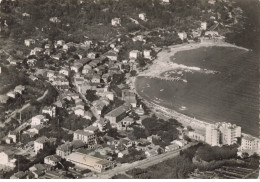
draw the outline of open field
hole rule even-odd
[[[195,70],[190,69],[187,71],[179,69],[182,73],[181,78],[186,80],[187,82],[173,80],[170,78],[174,75],[169,74],[167,79],[162,79],[161,73],[172,70],[172,67],[163,67],[157,70],[156,74],[151,75],[156,67],[152,65],[151,69],[148,69],[146,74],[136,78],[136,90],[140,96],[159,105],[172,109],[189,116],[208,122],[222,122],[222,121],[234,123],[241,126],[243,132],[258,136],[258,85],[259,81],[258,62],[252,51],[230,47],[214,46],[185,50],[179,52],[173,51],[163,55],[167,59],[167,63],[157,63],[161,59],[159,54],[156,64],[181,65],[190,68],[196,68]],[[208,74],[204,72],[198,71],[196,69],[203,70],[211,70],[213,74]]]

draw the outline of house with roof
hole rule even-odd
[[[111,124],[115,124],[121,120],[126,116],[128,109],[124,106],[118,106],[120,107],[116,108],[105,115],[105,119],[109,120]]]
[[[56,106],[44,106],[42,110],[42,114],[46,114],[50,116],[51,117],[55,117],[56,115]]]
[[[135,108],[137,106],[137,102],[135,93],[132,91],[128,89],[123,89],[122,92],[122,99],[127,103],[131,104],[131,106]]]
[[[154,146],[150,146],[146,147],[145,151],[145,155],[148,157],[154,156],[159,154],[159,150],[163,151],[163,150],[160,146],[156,145],[152,145]]]
[[[85,130],[76,130],[73,135],[73,140],[80,140],[84,142],[86,144],[95,144],[96,142],[96,135],[94,133],[83,131]]]
[[[11,148],[9,149],[5,149],[4,151],[0,152],[0,164],[7,167],[14,168],[16,167],[16,161],[17,159],[15,157],[15,153]]]
[[[89,52],[91,53],[88,53],[87,57],[90,59],[94,59],[98,57],[98,53],[94,52]]]
[[[47,137],[43,136],[41,137],[40,137],[34,141],[34,150],[36,154],[41,150],[44,150],[47,146],[48,148],[49,143],[49,139]]]
[[[111,21],[111,25],[113,26],[117,26],[121,25],[121,19],[119,18],[113,18]]]
[[[133,118],[127,117],[123,119],[119,122],[118,123],[117,127],[119,131],[120,130],[125,130],[129,129],[129,126],[133,124],[134,124],[135,120],[134,122]]]
[[[15,98],[16,97],[16,93],[13,91],[9,91],[6,95],[11,98]]]
[[[43,49],[39,47],[36,47],[30,51],[30,55],[37,55],[39,53],[43,52]]]
[[[94,74],[91,80],[92,83],[100,83],[101,79],[101,77],[99,76],[100,75]]]
[[[84,131],[87,132],[94,134],[98,133],[99,129],[98,127],[91,125],[86,128],[84,128]]]
[[[6,104],[9,99],[10,98],[6,95],[0,95],[0,103],[2,104]]]
[[[173,143],[174,145],[174,143],[178,145],[180,147],[182,147],[188,144],[189,143],[185,140],[183,139],[181,140],[175,140],[172,142],[170,143]]]
[[[139,19],[140,19],[144,21],[147,21],[147,18],[145,13],[141,13],[138,15]]]
[[[137,50],[133,50],[129,52],[129,59],[137,59],[141,54],[141,52]]]
[[[115,51],[111,50],[104,54],[104,56],[106,56],[109,60],[116,61],[117,61],[118,57],[118,53]]]
[[[78,73],[83,66],[83,64],[78,62],[76,62],[71,66],[70,70],[71,68],[71,71],[73,71],[77,73]]]
[[[99,100],[97,100],[92,103],[97,113],[97,114],[101,115],[104,108],[105,108],[106,104],[103,102]]]
[[[175,143],[172,144],[165,147],[165,152],[167,152],[177,150],[181,147]]]
[[[144,58],[148,59],[152,59],[151,54],[152,51],[150,50],[144,50],[143,52]]]
[[[122,158],[127,155],[129,155],[129,153],[128,149],[124,149],[126,150],[121,151],[117,154],[118,156],[118,158]]]
[[[187,39],[187,33],[185,32],[179,32],[178,34],[179,38],[183,41],[183,40]]]
[[[42,124],[47,120],[44,115],[37,115],[33,117],[32,116],[31,122],[31,126],[34,126]]]
[[[12,142],[16,143],[18,138],[18,133],[14,131],[9,131],[8,135],[7,136],[7,137],[12,139]]]
[[[59,145],[56,149],[56,155],[60,156],[61,158],[65,158],[67,156],[71,153],[73,148],[72,144],[67,142],[68,143],[65,143],[61,145]]]
[[[96,122],[93,123],[93,127],[94,126],[98,127],[99,131],[104,132],[108,130],[108,125],[109,121],[103,118],[99,118]]]
[[[62,74],[66,76],[69,76],[70,72],[70,69],[67,67],[62,67],[59,72],[59,74]]]
[[[39,125],[33,126],[33,127],[24,132],[25,133],[32,133],[39,134],[44,132],[44,130],[45,132],[47,128],[46,125],[41,124]]]
[[[39,177],[43,176],[48,169],[49,169],[48,165],[39,163],[37,164],[36,164],[29,168],[29,171],[33,174],[34,178],[38,179]]]
[[[200,30],[201,29],[202,30],[206,30],[207,28],[207,22],[201,22]]]
[[[37,42],[33,39],[25,39],[24,42],[25,46],[29,47],[30,46],[36,43]]]
[[[15,93],[23,94],[24,89],[25,91],[25,86],[21,85],[19,85],[15,87],[14,90]]]
[[[58,166],[56,165],[61,161],[61,157],[57,155],[49,155],[51,156],[46,156],[44,159],[44,164],[50,165],[54,167],[54,166]]]
[[[60,53],[55,54],[51,55],[51,58],[55,60],[60,61],[62,58],[62,54]]]

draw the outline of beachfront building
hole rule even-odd
[[[200,141],[204,142],[205,140],[205,131],[189,131],[188,135],[189,137],[190,138],[194,140]]]
[[[224,123],[226,122],[220,123],[221,122],[214,124],[209,124],[206,128],[206,143],[207,143],[213,146],[224,145],[231,145],[235,143],[237,143],[237,138],[241,137],[241,127],[234,124],[233,125],[230,123]]]
[[[206,141],[205,139],[206,143],[207,143],[212,146],[218,146],[220,143],[220,132],[216,126],[215,125],[209,124],[210,125],[206,126]]]
[[[220,140],[221,144],[224,144],[231,145],[235,143],[237,143],[237,138],[241,137],[241,127],[234,124],[233,125],[230,123],[217,123],[219,129],[221,133],[221,137]]]
[[[241,140],[241,149],[244,150],[258,150],[260,147],[260,143],[259,139],[255,138],[251,136],[247,135],[248,136],[243,136]]]

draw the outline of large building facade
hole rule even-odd
[[[237,138],[241,137],[241,127],[234,124],[226,123],[225,122],[223,123],[209,124],[206,128],[206,143],[207,143],[212,146],[227,145],[231,145],[235,143],[237,143]]]

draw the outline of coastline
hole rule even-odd
[[[163,77],[162,78],[161,73],[172,70],[174,65],[171,60],[171,57],[175,55],[177,52],[182,51],[196,49],[202,47],[209,47],[213,46],[226,47],[231,47],[246,50],[244,51],[249,51],[249,49],[248,49],[234,45],[229,43],[224,42],[222,43],[201,43],[183,44],[175,45],[165,48],[160,52],[157,54],[157,58],[154,60],[153,64],[149,66],[147,70],[144,71],[137,75],[137,77],[140,76],[154,78],[158,78],[168,80],[175,80],[167,77]],[[205,121],[199,120],[195,118],[190,117],[184,114],[180,113],[175,110],[169,109],[165,107],[159,105],[151,101],[151,102],[148,101],[141,97],[136,90],[136,77],[134,77],[130,82],[130,86],[131,88],[144,102],[147,105],[153,110],[159,111],[164,116],[169,118],[173,118],[177,120],[185,126],[190,126],[195,130],[201,131],[205,131],[208,124],[212,124],[212,123]],[[242,133],[243,136],[248,136],[248,135],[254,138],[259,139],[259,137],[252,136],[251,134],[246,133]]]

